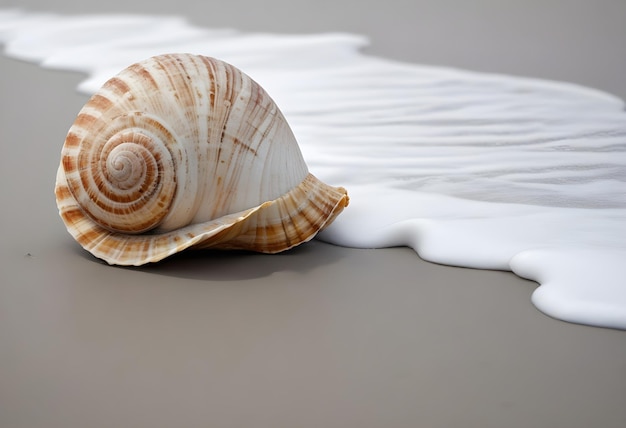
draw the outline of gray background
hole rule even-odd
[[[169,2],[120,0],[95,1],[77,0],[0,0],[0,7],[14,7],[29,10],[54,11],[66,13],[101,12],[133,12],[147,14],[174,14],[185,16],[198,25],[214,27],[229,27],[243,30],[294,33],[333,31],[351,32],[369,35],[372,44],[368,52],[387,57],[425,64],[455,66],[474,70],[505,73],[575,82],[607,91],[626,98],[626,55],[623,50],[626,39],[626,1],[622,0],[302,0],[205,0],[178,0]]]
[[[278,256],[206,252],[182,255],[159,265],[135,269],[109,267],[82,251],[66,232],[56,212],[52,190],[62,141],[85,97],[74,91],[80,75],[39,69],[34,65],[0,57],[0,169],[2,184],[0,280],[0,427],[421,427],[626,427],[626,332],[568,324],[540,314],[529,301],[536,285],[508,273],[454,268],[423,262],[410,249],[354,250],[313,242]],[[398,59],[577,82],[625,96],[626,1],[478,1],[474,2],[354,1],[174,2],[163,6],[115,1],[92,5],[64,0],[59,2],[0,2],[1,7],[17,5],[29,11],[177,13],[200,25],[277,32],[349,31],[371,36],[370,53]]]

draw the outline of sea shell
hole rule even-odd
[[[332,221],[349,202],[345,189],[324,184],[309,172],[293,134],[277,105],[255,81],[233,66],[213,58],[187,54],[171,54],[158,56],[130,66],[108,81],[83,107],[66,138],[57,175],[55,193],[60,214],[69,232],[87,251],[111,264],[138,265],[158,261],[188,248],[243,249],[266,253],[280,252],[309,240]]]

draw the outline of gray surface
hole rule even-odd
[[[83,0],[0,0],[0,6],[69,13],[100,12],[133,12],[147,14],[176,14],[185,16],[198,26],[229,27],[243,30],[297,33],[329,31],[351,32],[369,35],[372,45],[367,51],[382,56],[426,64],[455,66],[475,70],[570,81],[604,90],[626,98],[626,58],[624,44],[626,40],[626,1],[620,0],[265,0],[178,0],[169,2],[114,0],[91,2]]]
[[[626,426],[626,332],[563,323],[540,314],[528,300],[536,285],[506,273],[453,268],[422,262],[410,249],[352,250],[314,242],[277,256],[207,252],[185,255],[156,266],[139,269],[110,268],[83,252],[66,232],[56,212],[52,190],[62,141],[85,97],[74,93],[79,75],[44,70],[2,57],[0,61],[0,169],[3,206],[0,266],[0,427],[221,427],[621,427]],[[580,81],[626,94],[622,49],[626,31],[613,24],[626,15],[625,3],[593,2],[595,12],[581,2],[542,2],[544,9],[532,31],[521,31],[514,18],[534,13],[532,6],[496,7],[500,2],[482,2],[464,11],[442,2],[424,7],[418,2],[385,2],[384,10],[337,3],[331,14],[326,2],[307,3],[298,14],[295,0],[283,9],[259,2],[242,9],[239,1],[215,7],[178,1],[175,12],[192,16],[196,22],[214,26],[220,8],[240,9],[239,17],[228,13],[225,25],[246,29],[295,31],[295,21],[303,31],[342,30],[363,32],[374,36],[378,51],[425,62],[448,55],[456,61],[476,60],[475,68],[566,79],[569,73],[581,73]],[[500,50],[518,61],[503,71],[504,57],[487,54],[497,39],[512,46]],[[440,48],[420,42],[423,32],[439,33],[448,26]],[[564,20],[544,43],[537,43],[546,24]],[[584,39],[592,48],[584,58],[575,55],[580,43]],[[423,9],[430,10],[426,28],[414,23]],[[129,10],[111,3],[90,10]],[[468,17],[463,27],[451,26],[454,18]],[[71,2],[64,1],[54,9],[68,12]],[[409,34],[415,41],[416,53],[406,41]],[[568,17],[556,13],[567,3]],[[573,70],[581,62],[587,71]],[[489,49],[479,43],[491,39]],[[20,1],[22,8],[34,2]]]

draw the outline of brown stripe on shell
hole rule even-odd
[[[64,144],[65,148],[69,150],[75,148],[79,146],[81,142],[81,138],[77,135],[74,132],[70,131],[67,136]]]
[[[122,79],[118,77],[113,77],[104,84],[104,88],[109,89],[118,95],[126,94],[130,89],[129,85]]]
[[[154,78],[151,72],[145,67],[140,63],[136,63],[128,67],[128,70],[136,73],[143,81],[143,82],[148,84],[150,86],[145,90],[155,90],[155,91],[159,90],[159,84]]]
[[[76,128],[90,129],[97,125],[100,120],[99,118],[92,115],[88,113],[84,113],[80,112],[75,121],[73,126]],[[104,126],[101,123],[99,126],[100,127]]]
[[[75,172],[77,168],[76,167],[76,163],[74,159],[70,157],[64,156],[62,159],[62,166],[66,174],[71,174]]]
[[[112,101],[108,98],[100,94],[94,94],[89,101],[90,106],[93,106],[95,109],[100,110],[107,110],[114,106],[114,102]]]

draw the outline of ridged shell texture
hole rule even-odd
[[[171,54],[158,56],[130,66],[108,81],[84,106],[69,131],[63,147],[55,191],[60,214],[69,232],[87,251],[111,264],[138,265],[157,261],[188,248],[243,249],[267,253],[279,252],[309,240],[336,217],[349,202],[345,189],[328,186],[309,173],[292,131],[275,103],[257,83],[233,66],[213,58],[187,54]]]

